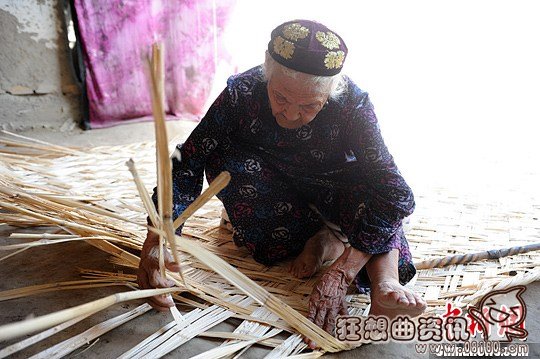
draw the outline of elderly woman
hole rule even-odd
[[[332,331],[338,314],[345,314],[344,299],[347,289],[354,282],[361,289],[370,288],[372,314],[393,317],[399,314],[418,315],[425,309],[425,301],[403,285],[416,274],[401,223],[414,209],[413,194],[401,175],[383,141],[372,105],[367,94],[348,78],[340,73],[347,54],[347,48],[342,38],[319,22],[296,20],[281,24],[272,32],[264,64],[230,78],[225,89],[219,96],[184,144],[177,146],[181,156],[173,157],[173,180],[174,214],[176,218],[201,193],[204,171],[209,183],[222,171],[230,171],[232,181],[218,196],[223,203],[233,228],[233,239],[238,246],[246,246],[257,262],[269,265],[294,257],[289,271],[299,277],[310,277],[327,261],[334,261],[315,286],[310,298],[309,318],[327,331]],[[157,238],[149,233],[143,248],[138,279],[142,288],[168,286],[173,284],[160,276],[156,255]],[[163,309],[173,305],[171,298],[152,298],[154,308]],[[178,271],[178,266],[167,254],[166,263],[169,269]]]

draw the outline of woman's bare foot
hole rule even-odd
[[[399,249],[395,249],[390,252],[373,256],[366,265],[366,267],[371,283],[371,302],[370,315],[384,315],[390,318],[394,318],[399,315],[407,315],[412,317],[420,315],[426,308],[426,302],[417,294],[410,289],[405,287],[399,283],[398,269],[399,253]]]
[[[420,315],[426,308],[426,303],[420,296],[409,289],[401,285],[398,281],[392,280],[376,283],[372,283],[371,292],[371,302],[370,315],[385,315],[391,319],[396,317],[399,315],[406,315],[413,317]]]
[[[337,259],[343,252],[345,248],[344,244],[339,240],[329,228],[325,226],[307,241],[302,252],[290,265],[289,272],[298,278],[304,278],[312,276],[314,274],[320,269],[324,262]]]

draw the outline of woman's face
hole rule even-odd
[[[267,87],[272,113],[276,119],[276,122],[282,127],[290,129],[298,128],[312,121],[323,107],[328,98],[328,93],[324,94],[316,91],[308,85],[309,83],[304,80],[302,74],[295,79],[281,73],[281,71],[276,71],[268,83]]]

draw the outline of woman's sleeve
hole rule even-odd
[[[173,217],[174,221],[201,193],[205,166],[208,156],[214,151],[227,145],[232,128],[232,107],[229,90],[225,89],[214,102],[200,122],[184,143],[177,146],[171,158],[172,162]],[[158,204],[157,187],[153,191],[152,199],[156,208],[159,208]],[[181,227],[176,231],[180,233]]]
[[[366,200],[363,207],[356,219],[356,235],[349,239],[352,246],[360,250],[374,254],[387,252],[396,246],[397,234],[402,224],[402,219],[413,213],[415,206],[414,196],[411,189],[406,183],[387,148],[382,137],[377,119],[372,105],[367,94],[363,93],[353,106],[350,116],[350,145],[357,160],[357,170],[360,177],[362,190],[366,192]]]

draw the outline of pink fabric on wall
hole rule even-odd
[[[211,89],[217,61],[227,61],[228,57],[221,45],[220,38],[235,1],[189,0],[76,0],[75,5],[86,67],[86,82],[89,104],[90,124],[92,128],[106,127],[129,121],[143,121],[151,118],[151,101],[148,85],[147,60],[154,42],[162,42],[165,52],[165,77],[166,111],[168,117],[199,119]]]

